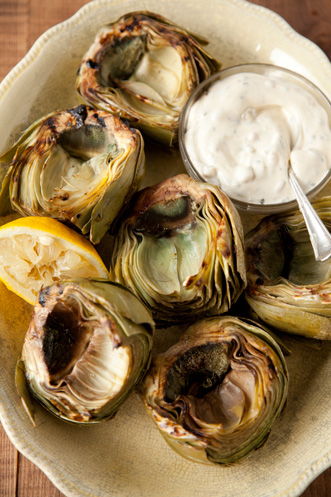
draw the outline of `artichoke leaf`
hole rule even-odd
[[[15,383],[17,391],[21,399],[22,404],[31,422],[35,427],[35,408],[32,396],[31,396],[28,388],[26,379],[25,374],[25,369],[23,361],[19,359],[16,366],[15,373]]]
[[[34,134],[35,129],[39,126],[39,121],[36,121],[26,130],[11,148],[4,153],[0,158],[0,216],[4,216],[9,213],[13,210],[10,201],[10,186],[11,178],[13,170],[13,166],[12,162],[15,156],[20,155],[24,151],[26,144],[27,137]]]
[[[246,300],[262,321],[274,328],[287,333],[291,333],[309,338],[315,338],[321,340],[330,339],[331,329],[330,316],[321,315],[296,308],[285,303],[281,306],[277,305],[273,305],[268,301],[258,300],[246,295]]]
[[[144,176],[145,166],[145,158],[143,146],[137,152],[135,160],[135,169],[131,165],[132,158],[128,153],[126,158],[122,155],[117,160],[122,162],[118,166],[118,174],[112,178],[111,188],[108,188],[93,208],[93,212],[91,216],[91,226],[90,230],[92,239],[99,239],[100,223],[102,231],[110,229],[113,223],[115,223],[119,214],[118,206],[121,205],[125,206],[140,186]],[[83,232],[87,231],[83,228]],[[116,203],[114,200],[116,197]]]
[[[177,264],[177,249],[171,241],[162,239],[148,239],[146,243],[139,246],[136,252],[135,262],[137,267],[137,272],[140,276],[142,282],[147,280],[149,290],[156,293],[161,293],[165,295],[178,295],[180,291],[180,284],[178,279]]]
[[[163,100],[170,104],[178,96],[180,89],[183,69],[180,56],[174,47],[169,46],[155,48],[151,47],[150,51],[143,56],[138,65],[135,72],[130,79],[132,81],[137,81],[152,86],[156,93],[161,96]]]
[[[155,292],[168,296],[173,296],[176,300],[182,298],[187,299],[189,295],[189,287],[194,287],[194,282],[197,278],[192,278],[192,274],[197,274],[200,270],[207,247],[207,237],[203,226],[196,228],[192,233],[181,233],[175,238],[154,238],[150,237],[146,239],[146,243],[140,245],[137,251],[136,262],[138,266],[138,270],[143,280],[149,282],[149,287],[154,289]]]

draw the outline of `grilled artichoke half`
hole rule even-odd
[[[24,215],[34,215],[49,216],[76,226],[95,244],[101,240],[124,205],[138,188],[143,178],[145,161],[143,140],[139,131],[129,127],[123,120],[106,112],[90,108],[83,105],[72,109],[57,111],[37,121],[29,127],[15,145],[0,158],[0,178],[2,182],[0,197],[0,215],[4,215],[8,207],[8,198],[13,209]]]
[[[98,108],[115,113],[125,118],[158,141],[171,145],[177,138],[180,114],[188,98],[196,86],[220,68],[220,64],[203,49],[202,45],[205,41],[193,35],[159,15],[148,12],[128,13],[115,22],[106,26],[99,31],[93,43],[83,58],[79,71],[76,86],[77,90],[86,102]]]
[[[246,235],[246,251],[248,286],[245,295],[248,303],[262,321],[279,330],[311,338],[326,340],[331,340],[331,259],[323,262],[316,262],[306,227],[302,214],[298,211],[291,214],[268,217],[262,220],[258,226]],[[313,203],[315,209],[329,230],[331,230],[331,197],[323,197]]]
[[[141,391],[145,406],[164,438],[174,450],[184,457],[192,461],[208,464],[217,463],[223,465],[231,465],[261,446],[266,442],[273,424],[285,405],[288,387],[288,373],[283,355],[278,345],[265,329],[253,322],[233,317],[221,317],[202,320],[189,327],[178,342],[165,352],[154,358],[151,367],[142,384]]]
[[[194,320],[197,316],[216,315],[226,312],[242,293],[246,283],[246,272],[244,256],[242,224],[239,215],[228,198],[218,187],[205,183],[200,183],[183,174],[166,180],[154,186],[143,189],[134,196],[116,234],[111,258],[110,279],[127,286],[144,302],[151,311],[155,320],[163,324],[189,319]]]
[[[67,421],[84,424],[96,423],[113,417],[117,411],[149,366],[151,349],[153,340],[154,324],[149,311],[126,289],[105,279],[78,279],[58,283],[42,289],[34,309],[34,313],[24,341],[21,360],[18,365],[17,386],[26,407],[30,403],[25,391],[26,383],[29,390],[50,412]]]

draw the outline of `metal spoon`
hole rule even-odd
[[[324,261],[331,256],[331,235],[317,214],[312,205],[303,191],[292,169],[291,164],[289,164],[289,182],[293,192],[294,193],[300,210],[304,218],[314,253],[316,261]]]

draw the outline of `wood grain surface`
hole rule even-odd
[[[0,82],[6,75],[27,52],[39,36],[50,27],[66,19],[89,1],[79,0],[0,0]],[[10,442],[0,423],[0,497],[64,497],[38,468],[19,453]],[[298,32],[314,42],[331,58],[331,0],[254,0],[253,3],[267,7],[279,14]],[[301,497],[329,497],[331,493],[331,468],[317,478],[303,493]]]

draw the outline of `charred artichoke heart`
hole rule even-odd
[[[270,326],[283,332],[324,340],[331,340],[331,261],[317,262],[314,256],[311,244],[302,214],[298,211],[294,213],[264,218],[246,237],[246,251],[248,286],[245,295],[248,303],[259,318]],[[331,197],[323,197],[313,202],[315,210],[329,230],[331,230]]]
[[[49,216],[76,226],[84,234],[89,236],[92,243],[99,243],[124,205],[139,187],[143,179],[145,158],[143,140],[139,131],[129,127],[123,120],[106,112],[90,108],[83,105],[72,109],[54,112],[32,124],[14,146],[0,158],[0,166],[3,179],[0,196],[0,214],[4,215],[10,201],[12,208],[24,216]]]
[[[135,126],[141,129],[159,141],[170,144],[177,139],[180,114],[189,96],[197,85],[219,69],[221,65],[203,49],[202,43],[206,43],[159,15],[147,12],[128,13],[99,31],[93,43],[82,60],[76,85],[77,90],[86,102],[98,108],[115,113],[127,119]]]
[[[154,358],[150,370],[143,381],[141,393],[148,412],[169,445],[182,456],[192,461],[208,464],[217,463],[223,465],[233,464],[264,444],[277,417],[282,410],[286,400],[288,385],[288,374],[284,358],[278,345],[265,329],[250,321],[232,317],[220,317],[202,320],[189,327],[178,342],[165,352]]]
[[[96,423],[113,417],[147,369],[150,362],[150,355],[153,339],[154,324],[150,315],[146,309],[127,289],[103,279],[78,279],[59,283],[42,289],[24,342],[20,367],[24,371],[28,390],[51,412],[64,420],[85,424]],[[20,385],[24,384],[21,378]]]
[[[137,193],[121,221],[119,229],[115,237],[111,261],[110,274],[111,279],[129,287],[148,307],[157,321],[165,323],[197,318],[197,316],[216,315],[226,312],[238,298],[246,285],[246,273],[244,256],[242,224],[238,214],[228,198],[216,186],[198,182],[185,175],[178,175],[154,186],[146,188]]]

